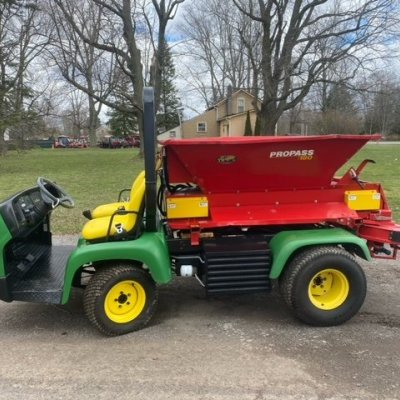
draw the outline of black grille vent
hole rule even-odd
[[[251,293],[271,290],[270,278],[268,277],[271,265],[271,254],[266,240],[262,238],[242,237],[230,237],[228,238],[222,238],[205,241],[204,248],[206,267],[204,279],[207,293],[212,294],[228,294]]]

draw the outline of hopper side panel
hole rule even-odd
[[[181,141],[175,144],[171,142],[167,146],[169,179],[171,183],[188,181],[196,183],[206,193],[238,192],[301,189],[329,187],[335,172],[359,150],[370,138],[363,136],[338,136],[328,137],[300,137],[295,140],[266,140],[219,141],[215,139],[211,141],[204,140],[193,143]]]

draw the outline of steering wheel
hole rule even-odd
[[[60,205],[66,208],[74,208],[75,204],[74,200],[62,189],[55,183],[43,177],[39,177],[37,180],[37,184],[40,190],[42,199],[45,203],[50,205],[53,209]]]

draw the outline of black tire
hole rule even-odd
[[[286,268],[280,280],[280,288],[282,296],[287,304],[301,321],[314,326],[332,326],[342,324],[354,316],[360,309],[365,299],[367,287],[365,275],[362,269],[351,254],[339,247],[314,247],[297,255]],[[328,282],[324,290],[325,281],[328,275]]]
[[[109,336],[115,336],[124,334],[138,330],[142,328],[149,322],[155,311],[158,299],[158,292],[155,284],[148,273],[141,268],[123,264],[103,267],[96,272],[88,283],[84,293],[83,303],[85,313],[90,322],[101,332]]]

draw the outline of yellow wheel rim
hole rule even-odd
[[[104,304],[104,309],[107,316],[110,320],[116,323],[129,323],[138,317],[144,309],[146,301],[146,292],[141,284],[132,280],[126,280],[118,283],[111,288],[107,294]]]
[[[309,284],[308,291],[309,298],[312,304],[318,308],[324,310],[332,310],[337,308],[343,304],[349,295],[350,287],[348,279],[341,271],[334,269],[325,269],[314,275]]]

